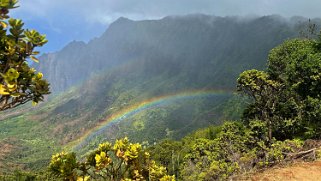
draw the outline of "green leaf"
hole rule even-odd
[[[6,22],[2,21],[0,21],[0,23],[3,28],[7,28],[8,24]]]
[[[31,53],[33,54],[31,55],[37,55],[41,52],[37,51],[35,51]]]
[[[23,95],[24,94],[18,93],[15,93],[11,94],[11,97],[15,97],[13,98],[18,97],[19,97]]]
[[[30,59],[37,63],[39,63],[39,61],[36,57],[32,56],[30,56]]]
[[[32,106],[36,106],[38,103],[39,102],[32,101]]]

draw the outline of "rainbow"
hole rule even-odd
[[[175,101],[190,99],[197,98],[203,98],[216,96],[223,95],[228,95],[234,93],[229,90],[192,90],[171,94],[169,94],[145,100],[136,104],[134,104],[117,112],[113,114],[108,117],[98,125],[90,130],[85,134],[74,142],[72,145],[75,145],[72,150],[77,150],[82,147],[96,136],[102,134],[108,127],[112,125],[112,123],[116,123],[121,121],[138,113],[144,110],[163,105],[167,105]]]

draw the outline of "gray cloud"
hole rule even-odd
[[[108,24],[120,16],[127,17],[133,19],[149,19],[160,18],[169,15],[179,15],[195,13],[202,13],[221,16],[240,15],[262,15],[279,14],[286,17],[298,15],[310,18],[321,17],[321,13],[320,9],[321,5],[321,0],[20,0],[21,7],[17,13],[39,16],[46,18],[56,18],[60,14],[63,16],[74,16],[84,20],[87,22],[93,22],[97,23]]]
[[[12,17],[23,19],[26,24],[26,28],[34,28],[47,35],[49,42],[42,51],[46,52],[59,50],[72,40],[77,40],[88,41],[94,37],[100,36],[106,29],[110,23],[122,16],[135,20],[148,19],[158,19],[170,15],[179,15],[199,13],[221,16],[231,16],[238,15],[242,16],[251,15],[266,15],[277,14],[288,17],[297,15],[309,18],[321,17],[321,0],[19,0],[20,7],[14,10],[10,13]]]

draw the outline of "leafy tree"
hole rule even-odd
[[[296,121],[296,127],[301,127],[299,131],[306,137],[313,138],[320,138],[321,134],[320,124],[321,125],[320,113],[321,93],[321,61],[320,40],[297,39],[295,40],[287,41],[278,47],[272,50],[272,52],[269,57],[268,72],[285,85],[288,93],[285,97],[291,102],[291,107],[296,108],[286,112],[292,113],[292,120]],[[281,66],[277,67],[276,62]]]
[[[243,116],[245,121],[258,120],[266,121],[268,128],[268,139],[272,140],[272,131],[277,139],[286,139],[301,136],[312,138],[320,138],[321,134],[321,118],[320,120],[321,110],[320,106],[321,100],[321,61],[320,40],[306,39],[295,39],[287,41],[271,50],[268,59],[268,67],[266,71],[250,70],[241,73],[238,82],[238,90],[248,96],[252,98],[253,101],[246,109]]]
[[[144,151],[139,143],[130,143],[128,139],[124,138],[116,141],[114,145],[107,142],[100,144],[98,148],[89,154],[85,162],[78,162],[74,153],[59,153],[53,156],[49,168],[52,173],[56,176],[64,179],[65,180],[73,180],[80,179],[84,180],[88,179],[113,180],[156,180],[171,181],[175,180],[175,176],[170,176],[166,174],[166,168],[162,166],[158,166],[154,161],[150,159],[149,153]]]
[[[238,90],[253,98],[254,103],[251,107],[252,114],[254,114],[254,118],[267,122],[268,130],[268,136],[269,140],[272,140],[272,126],[274,123],[274,114],[276,110],[276,106],[278,99],[278,93],[282,90],[282,85],[278,82],[271,79],[268,74],[263,71],[253,70],[249,70],[240,74],[240,76],[237,81],[238,85]]]
[[[49,83],[43,78],[43,74],[39,72],[37,73],[35,69],[30,67],[27,62],[28,58],[38,63],[38,59],[34,56],[40,53],[34,48],[43,46],[47,41],[44,35],[39,34],[36,30],[27,30],[23,29],[24,23],[19,19],[10,18],[8,14],[10,10],[16,8],[18,1],[16,0],[0,0],[0,110],[4,110],[12,108],[32,100],[34,105],[35,104],[43,100],[43,96],[49,93]]]

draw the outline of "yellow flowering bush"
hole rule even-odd
[[[24,24],[20,19],[9,18],[9,10],[16,8],[17,0],[0,0],[0,73],[0,111],[12,108],[25,103],[31,101],[35,104],[43,100],[43,96],[50,93],[49,90],[49,84],[43,77],[42,73],[37,73],[35,69],[30,67],[27,61],[30,59],[36,62],[40,62],[35,56],[40,53],[34,49],[43,46],[47,41],[45,35],[41,35],[35,30],[26,30],[23,28]]]
[[[75,153],[68,153],[63,152],[53,155],[50,163],[49,168],[54,175],[58,177],[64,178],[68,180],[75,180],[76,176],[76,168],[78,168],[78,164],[77,162]]]
[[[100,144],[98,148],[89,154],[84,162],[77,162],[76,157],[74,153],[61,153],[53,156],[49,167],[49,170],[55,175],[66,180],[88,180],[92,179],[111,180],[153,180],[174,181],[176,177],[167,175],[166,167],[158,166],[154,161],[150,159],[149,153],[144,151],[141,145],[137,143],[130,143],[128,138],[116,140],[114,146],[108,142]]]

